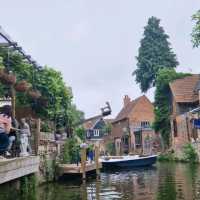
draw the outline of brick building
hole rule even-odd
[[[193,74],[195,75],[190,75],[180,79],[178,79],[170,83],[171,97],[171,130],[172,146],[176,151],[180,151],[184,144],[185,144],[190,141],[197,140],[195,139],[200,138],[199,131],[198,129],[194,128],[193,123],[194,119],[199,117],[195,114],[192,114],[190,111],[198,107],[200,103],[200,75]]]
[[[154,131],[152,130],[151,125],[153,123],[154,119],[154,107],[153,105],[145,95],[142,96],[134,100],[132,100],[127,96],[129,95],[125,95],[124,100],[124,104],[122,109],[112,123],[112,137],[115,142],[115,144],[116,154],[119,155],[124,153],[133,152],[144,150],[145,145],[148,145],[146,140],[150,141],[155,135]]]

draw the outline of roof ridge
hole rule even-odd
[[[135,99],[134,99],[127,104],[127,105],[122,107],[122,108],[116,117],[113,121],[114,122],[119,121],[128,117],[129,114],[133,109],[139,100],[144,97],[148,99],[146,96],[147,95],[144,95],[140,96]]]

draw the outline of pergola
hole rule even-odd
[[[29,55],[23,50],[21,46],[19,46],[17,42],[13,41],[9,35],[3,30],[1,26],[0,27],[0,46],[3,47],[11,48],[13,51],[17,51],[22,55],[24,59],[28,61],[28,63],[33,65],[33,66],[39,70],[43,67],[41,66]]]
[[[9,35],[5,32],[1,26],[0,27],[0,47],[2,47],[8,49],[8,54],[11,51],[15,52],[17,51],[24,59],[25,60],[30,64],[37,70],[41,70],[42,68],[34,59],[23,50],[21,46],[19,46],[17,42],[13,41]],[[12,86],[11,88],[11,96],[12,112],[12,116],[15,117],[15,92]]]

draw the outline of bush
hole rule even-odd
[[[75,163],[76,163],[77,160],[79,155],[78,156],[80,149],[80,148],[81,147],[77,146],[77,142],[75,138],[68,138],[65,143],[62,157],[62,163],[68,164]]]
[[[167,161],[168,162],[177,161],[177,159],[174,155],[174,152],[170,152],[163,154],[159,155],[158,160],[159,161]]]
[[[198,155],[195,149],[192,145],[193,144],[189,143],[187,144],[183,147],[183,151],[185,160],[191,163],[197,163],[198,161]]]
[[[108,142],[106,146],[106,148],[107,152],[111,155],[115,155],[115,144],[112,142]]]

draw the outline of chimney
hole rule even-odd
[[[124,98],[124,108],[129,102],[130,104],[131,100],[129,96],[127,95],[125,95]]]

